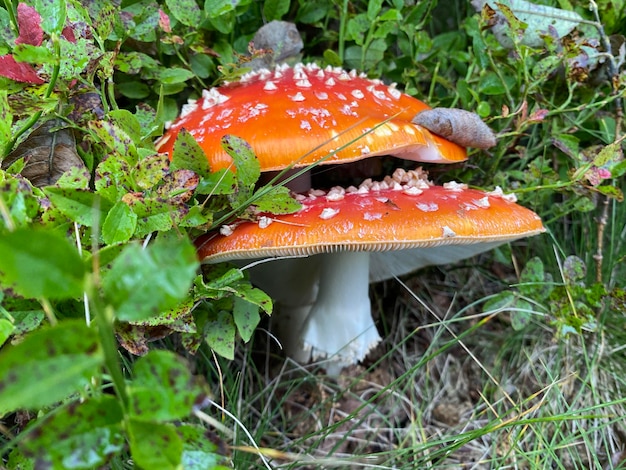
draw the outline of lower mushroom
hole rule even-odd
[[[232,226],[229,235],[210,234],[198,239],[198,252],[204,262],[212,263],[238,259],[292,257],[260,264],[251,269],[251,279],[273,297],[280,309],[278,334],[288,355],[301,362],[323,359],[328,374],[338,374],[342,367],[361,361],[380,339],[371,316],[368,286],[371,280],[382,280],[430,265],[452,263],[513,240],[544,232],[540,218],[533,212],[516,204],[513,196],[505,196],[501,190],[486,192],[470,189],[465,185],[452,182],[439,186],[432,185],[421,170],[411,171],[398,170],[378,183],[367,180],[358,187],[334,188],[327,192],[313,191],[298,197],[303,206],[297,213],[277,216],[266,215],[262,224],[242,220]]]

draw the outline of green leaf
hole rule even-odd
[[[133,186],[130,176],[130,168],[127,162],[114,156],[109,156],[97,166],[95,182],[96,193],[106,199],[111,203],[115,203],[119,201],[128,190],[132,190]]]
[[[370,22],[374,22],[378,17],[382,7],[383,0],[369,0],[367,4],[367,18]]]
[[[567,257],[563,262],[563,273],[564,281],[568,284],[573,284],[584,279],[587,271],[586,266],[583,260],[576,256],[571,255]]]
[[[290,0],[265,0],[263,7],[263,13],[266,21],[279,20],[289,11],[290,4]]]
[[[182,169],[192,170],[201,177],[207,177],[211,175],[211,172],[207,156],[192,135],[184,128],[178,134],[174,146],[171,166],[171,170]]]
[[[134,420],[158,422],[180,419],[186,417],[191,413],[193,405],[205,392],[189,371],[189,365],[171,351],[155,351],[150,352],[135,363],[132,383],[129,387],[129,412]]]
[[[165,85],[178,84],[183,83],[190,79],[194,77],[194,75],[192,71],[178,67],[159,69],[156,77],[159,82]]]
[[[201,276],[196,277],[194,281],[195,300],[202,300],[207,298],[212,299],[217,299],[222,297],[227,294],[234,293],[235,289],[231,285],[244,278],[241,270],[236,268],[227,268],[222,272],[218,271],[225,268],[215,266],[212,273],[206,275],[211,281],[205,283]]]
[[[157,241],[144,249],[138,244],[129,245],[112,263],[111,269],[104,275],[103,286],[107,299],[114,308],[118,319],[124,321],[133,321],[142,320],[156,315],[163,311],[174,307],[185,297],[195,276],[198,263],[193,245],[186,239],[171,241]]]
[[[209,318],[205,326],[205,338],[209,346],[218,354],[230,360],[234,360],[235,326],[232,314],[225,311],[218,312],[209,314]]]
[[[509,310],[515,303],[517,297],[514,292],[508,291],[504,291],[496,295],[491,298],[484,304],[483,309],[484,312],[490,312],[502,310],[505,311]]]
[[[103,364],[103,355],[99,344],[96,330],[85,325],[84,320],[70,320],[48,328],[42,329],[30,334],[18,345],[5,347],[0,354],[0,416],[18,409],[37,410],[61,400],[87,386],[90,382],[91,377],[98,374],[99,369]]]
[[[65,469],[88,469],[99,467],[107,462],[110,457],[118,453],[124,448],[125,442],[122,430],[123,413],[117,399],[111,396],[104,396],[99,398],[92,398],[82,402],[74,402],[39,420],[37,433],[25,433],[26,438],[21,442],[21,448],[43,467]]]
[[[480,76],[478,87],[479,92],[488,95],[500,95],[505,94],[505,91],[514,89],[515,85],[515,78],[504,75],[504,83],[495,72],[488,72]]]
[[[206,0],[204,5],[204,9],[210,18],[217,18],[233,11],[240,2],[242,0]]]
[[[39,328],[45,317],[45,313],[41,310],[28,310],[24,311],[11,311],[10,314],[13,318],[14,322],[14,335],[22,335]]]
[[[10,149],[7,148],[11,140],[12,132],[11,128],[13,120],[13,116],[8,101],[8,94],[6,90],[0,90],[0,144],[0,157],[3,157]]]
[[[519,290],[523,295],[532,296],[537,287],[536,285],[544,282],[544,266],[542,260],[538,257],[534,257],[528,261],[520,275],[520,283]]]
[[[532,304],[524,299],[518,298],[515,302],[514,306],[512,306],[510,315],[512,328],[517,331],[520,331],[526,328],[530,322],[533,312],[533,308]]]
[[[145,422],[132,419],[128,423],[127,429],[129,437],[131,456],[136,466],[145,469],[174,470],[179,470],[182,458],[183,450],[183,442],[178,434],[174,425],[166,423]]]
[[[91,227],[98,221],[103,221],[110,206],[107,201],[99,197],[99,195],[88,190],[73,188],[48,187],[45,190],[46,195],[58,210],[73,221],[83,225]]]
[[[115,110],[111,110],[107,115],[111,122],[126,133],[133,141],[141,141],[141,127],[138,120],[130,111],[123,109],[117,109]]]
[[[67,12],[66,0],[36,0],[33,5],[41,16],[42,20],[41,26],[44,31],[49,34],[54,33],[60,35],[65,25]]]
[[[255,197],[253,204],[257,207],[258,211],[274,214],[288,214],[296,212],[301,208],[301,204],[297,200],[292,197],[288,188],[283,186],[275,186],[268,190],[266,193],[259,197]],[[269,188],[263,187],[258,192],[265,191]]]
[[[46,298],[55,299],[72,298],[80,296],[84,290],[85,267],[75,247],[70,244],[64,237],[54,232],[19,229],[9,233],[0,234],[0,277],[5,285],[11,285],[20,294],[29,298]]]
[[[238,184],[240,188],[252,188],[260,176],[260,164],[250,145],[244,140],[238,137],[231,135],[227,135],[223,137],[221,142],[224,149],[233,159],[236,170],[236,176]]]
[[[166,0],[166,4],[173,16],[179,21],[185,25],[190,26],[194,28],[201,24],[204,19],[204,13],[198,6],[196,0]]]
[[[248,342],[251,338],[260,320],[260,316],[258,312],[259,308],[258,306],[241,298],[235,298],[234,301],[233,318],[238,331],[244,342]]]
[[[214,195],[225,195],[234,193],[237,187],[235,176],[233,172],[227,169],[222,169],[212,173],[201,179],[196,190],[197,194]]]
[[[181,437],[183,442],[183,446],[182,467],[186,470],[218,470],[230,468],[219,466],[220,462],[226,464],[224,457],[218,454],[218,448],[216,444],[206,437],[206,429],[200,426],[188,425],[177,426],[177,431]]]
[[[169,160],[166,154],[152,154],[138,161],[132,172],[133,178],[137,186],[143,190],[150,189],[162,180],[167,173],[169,168]]]
[[[235,291],[235,295],[255,305],[266,313],[271,314],[273,306],[271,298],[262,290],[254,287],[249,282],[240,282],[233,285]]]
[[[53,63],[56,59],[53,53],[45,46],[36,46],[28,44],[19,44],[14,49],[12,54],[15,60],[19,62],[36,63]]]
[[[13,332],[14,331],[14,327],[12,323],[8,320],[6,319],[0,319],[0,347],[5,343]]]
[[[125,130],[121,128],[115,123],[104,120],[98,121],[90,121],[89,126],[93,133],[98,137],[100,141],[108,147],[109,153],[113,153],[119,155],[120,159],[134,165],[137,160],[137,152],[136,147],[132,139]]]
[[[174,222],[174,217],[178,208],[161,200],[139,198],[130,200],[130,206],[132,210],[137,216],[137,226],[135,232],[135,237],[142,237],[152,232],[158,231],[163,232],[170,230],[173,226]]]
[[[107,215],[102,226],[102,237],[105,243],[110,245],[112,244],[128,242],[135,231],[137,224],[137,216],[125,202],[119,201],[112,208]]]

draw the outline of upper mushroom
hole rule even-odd
[[[192,100],[182,108],[181,115],[156,143],[158,151],[171,154],[177,133],[184,128],[193,135],[207,155],[214,171],[229,166],[232,160],[220,146],[220,138],[227,134],[237,135],[250,143],[258,158],[263,171],[284,169],[287,165],[304,166],[323,160],[322,163],[347,163],[372,156],[391,155],[414,161],[448,163],[466,160],[466,152],[464,148],[441,137],[410,121],[419,113],[430,108],[424,103],[378,80],[372,80],[356,73],[329,67],[323,69],[315,64],[298,64],[293,67],[281,65],[272,70],[263,69],[244,75],[238,82],[228,83],[204,92],[200,100]]]

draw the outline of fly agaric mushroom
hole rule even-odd
[[[424,103],[378,80],[372,80],[356,73],[330,67],[323,69],[315,64],[297,64],[292,68],[285,64],[276,66],[273,71],[263,69],[245,74],[238,82],[228,83],[204,92],[200,100],[191,100],[183,108],[180,116],[156,143],[157,151],[171,155],[176,137],[183,128],[193,135],[208,157],[213,171],[230,166],[232,159],[221,147],[220,140],[225,134],[234,134],[250,143],[260,163],[262,171],[282,170],[289,166],[300,167],[319,162],[325,164],[354,162],[372,156],[389,155],[422,162],[451,163],[466,160],[466,152],[464,148],[437,135],[410,121],[420,112],[431,108]]]
[[[327,192],[313,191],[298,197],[303,207],[294,214],[276,216],[262,215],[257,222],[239,221],[218,233],[208,234],[197,240],[198,254],[204,263],[267,257],[307,257],[273,261],[254,268],[261,270],[252,278],[288,309],[281,313],[282,338],[287,354],[300,361],[328,359],[327,372],[336,374],[345,366],[360,361],[380,340],[371,316],[368,286],[370,280],[383,280],[427,265],[452,263],[514,240],[544,232],[541,220],[535,213],[516,204],[512,196],[505,196],[500,190],[487,193],[456,183],[434,186],[421,171],[405,171],[400,169],[380,182],[365,181],[360,187],[334,188]],[[389,256],[400,249],[399,256]],[[277,278],[282,270],[287,275]]]

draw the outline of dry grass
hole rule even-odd
[[[496,262],[483,272],[468,265],[449,271],[431,270],[410,278],[372,287],[375,310],[386,313],[378,318],[385,340],[362,364],[348,369],[336,380],[327,377],[314,365],[304,367],[282,358],[265,346],[253,353],[249,346],[224,376],[225,406],[242,420],[260,447],[265,448],[270,468],[364,468],[547,469],[617,468],[624,439],[625,385],[623,370],[622,326],[605,324],[597,333],[556,340],[542,317],[521,332],[512,331],[506,312],[483,312],[477,300],[506,288],[504,281],[515,282],[515,274]],[[233,451],[234,468],[266,468],[250,448]],[[236,441],[241,446],[251,445],[239,429]]]

